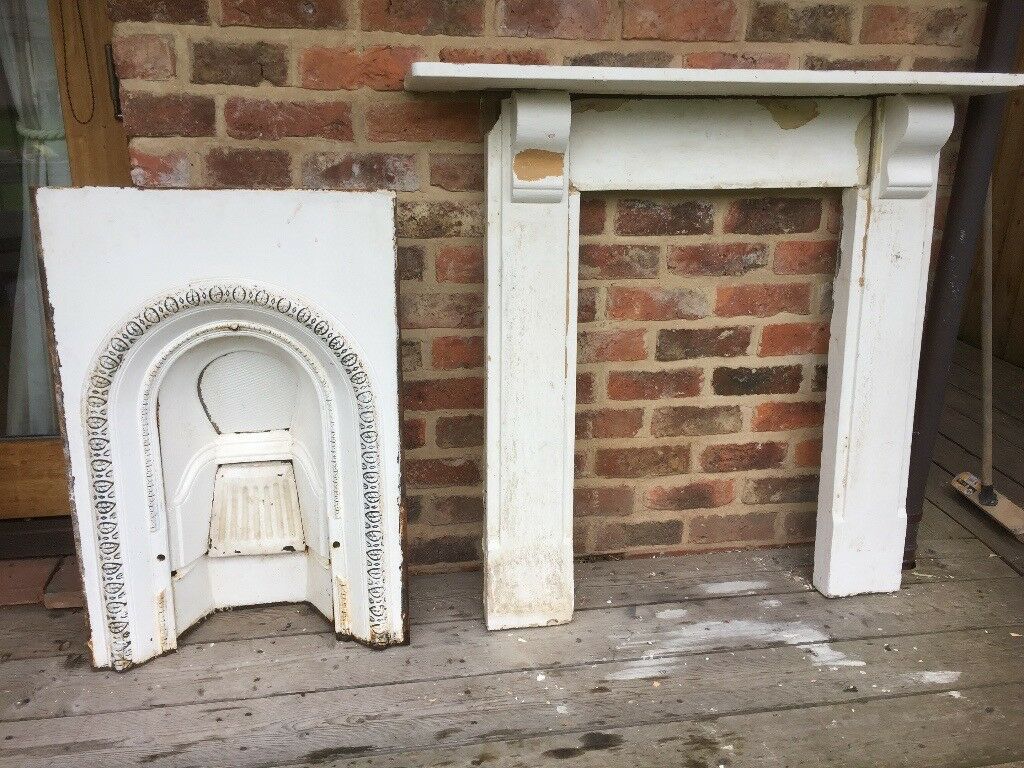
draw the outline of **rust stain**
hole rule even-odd
[[[758,104],[767,110],[776,124],[785,131],[802,127],[819,115],[819,109],[816,101],[808,99],[757,99]]]
[[[858,155],[858,172],[862,180],[867,178],[871,149],[872,140],[873,118],[870,109],[859,122],[855,132],[855,143]]]
[[[515,178],[521,181],[535,181],[550,177],[562,176],[564,170],[564,154],[538,149],[527,149],[517,153],[513,160],[512,168]]]

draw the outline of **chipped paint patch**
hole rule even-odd
[[[666,609],[656,612],[655,617],[659,619],[669,620],[685,618],[688,614],[688,609]]]
[[[958,681],[962,674],[960,671],[940,670],[913,672],[907,675],[908,679],[918,683],[942,685],[954,683]]]
[[[561,176],[564,172],[564,155],[560,153],[538,149],[526,149],[517,153],[513,159],[512,168],[514,177],[520,181],[536,181],[547,178]]]
[[[749,594],[768,588],[768,582],[764,581],[742,580],[713,583],[707,583],[699,585],[699,589],[705,594],[710,595],[723,596]]]
[[[827,643],[806,644],[799,647],[808,652],[812,662],[816,666],[841,667],[858,667],[867,666],[865,661],[848,657],[844,653],[833,648]]]
[[[758,99],[757,103],[768,111],[776,124],[784,130],[790,130],[800,128],[819,116],[819,109],[816,101],[809,99]]]

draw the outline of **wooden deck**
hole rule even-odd
[[[82,612],[23,607],[0,610],[0,766],[6,768],[126,766],[195,767],[352,765],[360,768],[573,766],[688,768],[727,766],[1024,766],[1024,551],[947,490],[951,472],[978,468],[976,375],[970,354],[960,351],[922,527],[919,565],[896,594],[825,600],[810,588],[811,552],[804,548],[578,564],[576,619],[566,627],[487,633],[482,623],[479,573],[420,577],[411,582],[412,645],[379,653],[335,641],[326,622],[299,605],[240,610],[214,616],[185,636],[178,652],[121,675],[88,668]],[[999,488],[1013,497],[1024,488],[1024,372],[1000,367],[997,422]]]

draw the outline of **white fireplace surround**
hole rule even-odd
[[[572,522],[579,205],[581,192],[801,188],[842,188],[843,221],[838,271],[835,277],[813,583],[827,597],[898,590],[906,524],[905,498],[917,369],[933,225],[938,154],[954,127],[951,95],[1000,91],[1024,85],[1024,76],[974,73],[693,70],[424,63],[414,64],[405,86],[414,91],[498,91],[508,95],[487,141],[487,382],[485,600],[487,627],[494,629],[564,623],[573,613]]]
[[[333,621],[337,635],[380,647],[405,641],[401,542],[400,469],[393,195],[389,193],[156,191],[88,188],[40,190],[37,195],[42,250],[72,477],[72,492],[96,666],[124,669],[175,647],[178,634],[216,609],[260,603],[307,601]]]

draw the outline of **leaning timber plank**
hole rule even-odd
[[[997,357],[993,357],[993,369],[994,385],[1001,388],[1018,393],[1018,399],[1024,391],[1024,369]],[[979,375],[981,371],[981,350],[963,342],[958,341],[954,348],[953,363]]]
[[[918,549],[924,540],[930,540],[958,538],[962,539],[971,538],[973,535],[929,500],[925,499],[923,507],[923,515],[918,527]]]
[[[981,425],[954,410],[945,408],[941,417],[940,424],[941,434],[973,456],[977,457],[981,455],[983,438]],[[993,435],[993,463],[996,470],[1020,483],[1024,480],[1024,449],[1005,440],[1000,435]]]
[[[499,633],[487,632],[479,621],[424,625],[412,634],[412,644],[372,655],[359,646],[337,645],[331,635],[285,637],[185,647],[174,654],[121,674],[93,671],[83,662],[70,669],[61,659],[10,661],[1,668],[6,683],[0,691],[0,721],[217,702],[244,702],[253,698],[415,681],[436,681],[453,677],[464,678],[507,671],[547,669],[611,661],[660,660],[678,656],[788,644],[1003,626],[1024,621],[1024,597],[1017,577],[963,582],[949,581],[915,584],[897,593],[829,600],[811,592],[772,597],[750,596],[579,612],[570,625]]]
[[[727,766],[733,768],[861,768],[879,766],[909,768],[968,768],[1011,760],[1016,766],[1024,756],[1024,685],[1010,684],[961,691],[957,697],[949,692],[879,698],[871,700],[776,711],[757,711],[627,728],[605,728],[447,749],[439,747],[391,755],[353,758],[351,754],[334,754],[328,749],[290,767],[341,766],[348,768],[404,768],[408,766],[459,768],[485,765],[489,768],[569,765],[573,768],[634,768],[638,766]]]
[[[141,711],[4,724],[10,739],[0,742],[0,766],[30,767],[54,764],[100,768],[134,762],[155,762],[166,767],[203,765],[248,766],[369,754],[539,736],[553,729],[579,733],[635,726],[651,722],[686,721],[735,713],[840,704],[855,710],[875,698],[955,690],[970,693],[985,686],[1024,682],[1024,670],[1014,663],[1024,645],[1020,626],[986,632],[981,630],[835,643],[814,642],[729,653],[616,662],[435,681]]]
[[[997,386],[994,382],[993,389],[993,408],[1015,418],[1020,418],[1021,410],[1021,395],[1020,391]],[[968,370],[959,366],[954,365],[949,372],[950,385],[969,393],[980,396],[981,388],[981,379],[980,374]]]
[[[980,473],[980,460],[978,456],[940,434],[937,438],[933,455],[933,462],[952,474],[967,470],[977,475]],[[1010,475],[1003,472],[997,465],[994,469],[994,483],[999,492],[1005,494],[1010,498],[1024,504],[1024,486]]]
[[[1016,417],[994,409],[993,414],[993,426],[994,434],[1006,441],[1019,447],[1024,447],[1024,422],[1019,417],[1024,411],[1024,402],[1022,402]],[[955,410],[973,421],[980,423],[982,418],[982,409],[981,402],[976,394],[966,392],[954,386],[949,386],[946,391],[945,398],[945,408]]]

